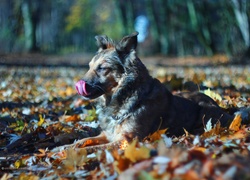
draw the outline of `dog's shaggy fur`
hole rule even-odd
[[[134,33],[123,38],[119,43],[115,44],[112,40],[105,36],[98,36],[96,37],[99,48],[98,52],[93,58],[89,64],[89,69],[81,81],[76,83],[76,88],[79,94],[86,99],[96,99],[96,107],[100,123],[103,133],[98,137],[94,138],[93,144],[112,142],[119,141],[125,139],[129,141],[136,137],[141,140],[159,129],[164,129],[168,127],[167,134],[178,136],[184,134],[184,127],[189,133],[198,134],[203,132],[204,126],[210,118],[214,124],[219,120],[222,126],[226,126],[228,122],[234,117],[226,113],[209,97],[198,92],[186,93],[177,95],[173,95],[167,90],[165,86],[156,79],[150,76],[148,71],[136,54],[137,38],[138,33]]]

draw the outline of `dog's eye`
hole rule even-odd
[[[104,71],[112,69],[110,67],[102,66],[98,66],[97,71]]]

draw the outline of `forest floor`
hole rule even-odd
[[[75,54],[64,56],[58,56],[36,54],[16,55],[0,55],[0,179],[55,179],[59,178],[66,179],[80,178],[95,179],[109,178],[114,179],[195,179],[250,179],[250,126],[237,115],[228,128],[220,127],[220,124],[204,124],[205,133],[199,136],[186,133],[179,137],[168,137],[164,134],[166,130],[158,131],[150,135],[142,142],[135,141],[124,148],[101,151],[101,150],[87,156],[85,149],[61,149],[57,152],[51,152],[52,148],[72,143],[77,139],[96,135],[101,131],[98,127],[98,120],[95,111],[90,102],[86,102],[75,92],[74,85],[86,72],[90,55]],[[210,96],[222,107],[227,111],[237,108],[250,108],[250,65],[242,64],[232,64],[227,56],[204,57],[168,58],[158,56],[141,58],[149,69],[151,74],[165,84],[170,91],[174,93],[183,90],[188,86],[196,86],[202,92]],[[250,110],[245,112],[246,117]]]

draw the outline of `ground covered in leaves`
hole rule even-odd
[[[81,97],[76,94],[74,83],[79,80],[86,70],[82,68],[64,67],[30,67],[0,66],[0,176],[1,180],[10,179],[55,179],[59,178],[66,179],[82,178],[91,179],[101,179],[105,178],[116,179],[216,179],[250,179],[250,125],[244,125],[239,116],[235,118],[229,128],[222,128],[219,123],[204,125],[205,134],[198,136],[187,133],[180,137],[168,137],[164,134],[166,130],[160,130],[150,135],[142,142],[134,141],[130,144],[125,143],[118,149],[101,150],[88,155],[84,149],[61,149],[55,153],[50,149],[72,143],[77,139],[96,135],[101,132],[98,126],[98,120],[95,111],[90,102],[83,101]],[[236,108],[250,107],[250,66],[232,65],[223,66],[193,67],[157,67],[148,65],[152,75],[158,78],[174,93],[184,89],[196,88],[215,99],[219,105],[229,111]]]

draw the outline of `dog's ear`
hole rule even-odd
[[[97,35],[99,36],[95,36],[95,38],[97,42],[98,48],[99,46],[99,51],[106,49],[107,49],[113,46],[113,43],[111,39],[110,39],[105,35]]]
[[[130,52],[131,50],[135,50],[137,46],[137,38],[138,32],[135,32],[130,35],[126,36],[117,44],[115,48],[117,49],[115,50],[119,53],[117,54],[126,54]]]

